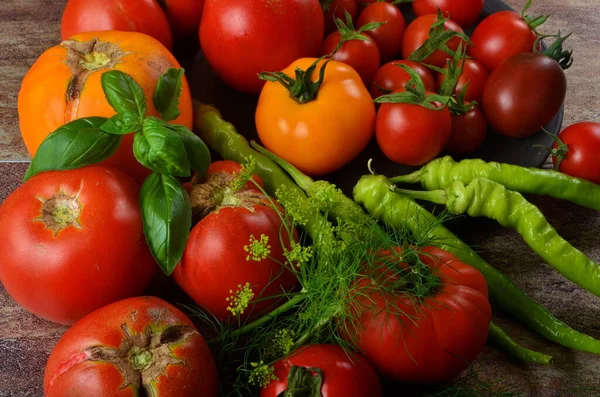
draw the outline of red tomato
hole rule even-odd
[[[380,54],[377,46],[373,40],[368,35],[366,40],[356,39],[344,42],[337,52],[333,55],[332,59],[345,63],[353,68],[360,76],[366,86],[372,81],[373,76],[379,67],[380,63]],[[342,38],[340,33],[337,31],[330,34],[325,40],[321,48],[321,56],[328,54],[334,51]]]
[[[195,203],[206,206],[198,211],[203,214],[209,212],[192,229],[182,260],[173,273],[173,277],[178,284],[194,301],[221,321],[235,320],[236,299],[247,299],[247,308],[240,307],[239,314],[241,319],[260,315],[277,303],[278,299],[264,299],[274,295],[281,296],[282,290],[290,291],[296,288],[298,281],[295,275],[281,264],[286,262],[281,241],[289,243],[289,236],[282,228],[281,218],[271,206],[269,199],[254,189],[245,189],[231,193],[224,193],[228,180],[222,181],[214,174],[208,176],[206,184],[193,186],[189,197],[196,212]],[[248,248],[264,238],[268,240],[262,242],[265,254],[255,258]]]
[[[345,21],[345,10],[351,15],[353,22],[356,18],[358,13],[358,0],[333,0],[327,7],[324,12],[325,24],[325,34],[328,34],[338,29],[337,28],[335,23],[335,19],[338,18]]]
[[[433,76],[429,69],[417,62],[406,60],[397,60],[385,64],[378,69],[373,78],[370,88],[370,93],[374,99],[384,94],[404,88],[411,78],[409,74],[400,67],[400,65],[405,65],[416,71],[420,76],[425,86],[426,90],[433,91],[436,89]]]
[[[383,2],[377,2],[366,7],[360,14],[357,21],[357,25],[359,28],[371,22],[386,22],[385,24],[375,29],[364,32],[373,38],[379,49],[382,61],[387,61],[395,58],[401,52],[402,41],[406,27],[404,17],[398,8],[394,5]]]
[[[216,161],[210,164],[206,174],[207,175],[217,174],[223,172],[227,174],[232,175],[238,173],[242,170],[242,166],[238,163],[234,161],[230,160],[222,160],[220,161]],[[261,177],[254,173],[251,179],[259,185],[264,189],[265,187],[264,183]],[[256,185],[250,180],[246,185],[247,188],[256,188]]]
[[[412,3],[413,11],[418,16],[422,16],[428,14],[436,14],[440,9],[443,13],[444,17],[449,17],[463,28],[467,28],[473,25],[479,17],[483,8],[484,0],[416,0]]]
[[[200,41],[204,55],[217,74],[230,86],[240,91],[258,95],[265,82],[258,78],[258,73],[284,70],[292,62],[304,57],[313,57],[318,54],[324,34],[324,18],[322,9],[318,0],[257,0],[253,1],[241,0],[206,0],[200,27]]]
[[[204,0],[157,0],[165,4],[164,8],[174,34],[177,37],[185,37],[197,34],[201,20],[204,4]]]
[[[451,131],[451,116],[448,108],[437,110],[432,110],[416,104],[392,103],[383,103],[377,112],[375,133],[380,148],[389,159],[397,163],[413,166],[420,166],[431,160],[440,154],[449,139]]]
[[[343,337],[355,342],[373,366],[382,374],[394,380],[404,382],[436,382],[450,380],[468,367],[481,351],[486,341],[491,317],[491,308],[488,301],[486,281],[479,271],[461,262],[453,255],[434,247],[425,247],[419,256],[421,260],[440,280],[440,286],[422,300],[415,300],[409,293],[383,294],[377,285],[382,278],[375,280],[366,278],[359,281],[360,301],[357,305],[359,324],[341,324]],[[385,277],[388,282],[398,281],[391,277]],[[403,268],[407,264],[397,264]]]
[[[560,65],[553,59],[542,54],[526,53],[521,53],[511,57],[492,71],[485,85],[482,102],[483,110],[490,125],[499,133],[503,135],[518,138],[523,138],[533,135],[549,122],[559,112],[566,95],[567,83],[565,75]]]
[[[66,171],[51,171],[34,176],[14,191],[0,207],[0,221],[3,226],[0,231],[0,280],[13,299],[27,310],[43,318],[62,324],[72,324],[90,312],[115,301],[142,293],[151,281],[156,267],[145,240],[138,201],[139,187],[126,175],[116,170],[96,166]]]
[[[524,52],[533,52],[534,46],[537,36],[523,19],[519,13],[512,11],[504,11],[492,14],[479,23],[473,32],[471,38],[473,46],[469,47],[469,54],[489,70],[491,71],[513,55]]]
[[[472,152],[479,148],[484,142],[487,132],[487,123],[483,114],[477,105],[463,115],[452,115],[452,126],[450,138],[445,147],[446,150],[452,153],[462,154]]]
[[[418,17],[409,24],[405,33],[402,46],[402,56],[406,59],[426,41],[429,37],[429,32],[433,24],[437,21],[438,17],[436,14],[429,14]],[[452,58],[452,56],[441,51],[442,50],[438,50],[421,62],[443,68],[446,64],[446,60]],[[455,22],[451,20],[447,20],[444,24],[444,30],[450,30],[461,33],[464,33],[463,29]],[[447,42],[449,48],[454,51],[457,50],[461,42],[465,43],[460,37],[454,37]]]
[[[574,177],[586,179],[600,185],[600,154],[600,123],[594,122],[581,122],[572,125],[563,130],[559,135],[560,140],[568,147],[564,158],[560,163],[559,171]],[[553,156],[553,161],[556,166],[558,160],[557,156]],[[558,143],[554,143],[554,150],[558,149]]]
[[[153,297],[137,297],[119,301],[97,310],[83,318],[64,334],[52,351],[46,365],[44,377],[44,392],[46,397],[83,396],[106,396],[135,397],[141,395],[171,397],[217,396],[219,388],[216,366],[207,344],[188,317],[167,302]]]
[[[378,376],[363,356],[356,354],[349,355],[340,347],[336,345],[309,345],[298,349],[288,357],[273,364],[275,369],[274,375],[279,379],[271,382],[266,388],[261,391],[260,397],[277,397],[283,395],[286,390],[291,390],[290,386],[295,387],[295,391],[304,386],[309,386],[298,382],[292,385],[288,385],[288,378],[291,368],[295,366],[310,369],[319,368],[322,372],[323,381],[321,389],[316,391],[311,390],[310,395],[316,395],[324,397],[336,397],[340,396],[349,397],[382,397],[382,388]],[[312,371],[312,376],[319,376],[316,372]]]
[[[472,59],[466,59],[461,75],[459,77],[454,93],[458,95],[464,88],[468,82],[468,86],[466,91],[465,100],[467,102],[475,101],[480,103],[483,95],[483,90],[489,75],[488,71],[479,63]],[[446,78],[445,74],[439,73],[437,76],[437,85],[438,89]],[[443,68],[447,70],[447,66]],[[462,60],[459,64],[462,64]]]
[[[173,44],[172,33],[166,16],[156,0],[123,1],[117,0],[68,0],[61,21],[61,36],[64,41],[74,35],[85,32],[114,30],[121,31],[133,31],[146,34],[158,40],[171,51]]]

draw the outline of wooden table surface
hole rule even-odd
[[[59,41],[59,20],[65,0],[1,0],[0,5],[0,175],[0,203],[18,184],[27,165],[19,162],[28,158],[19,134],[16,102],[21,80],[28,69],[44,50]],[[483,227],[465,232],[462,236],[468,243],[476,245],[486,260],[496,266],[537,301],[544,304],[556,316],[576,329],[600,339],[600,299],[584,292],[563,278],[531,252],[515,232],[487,224]],[[550,367],[522,364],[488,347],[474,365],[482,379],[494,380],[530,396],[600,396],[600,356],[569,350],[541,339],[502,313],[495,313],[496,321],[507,328],[513,337],[528,346],[553,355],[556,361]],[[537,0],[530,13],[553,14],[546,26],[546,31],[574,32],[567,46],[574,49],[576,63],[567,72],[569,88],[565,104],[564,126],[583,120],[600,121],[600,43],[600,3],[596,0]],[[42,379],[45,362],[49,353],[66,328],[37,318],[21,309],[0,286],[0,396],[43,396]],[[532,201],[542,210],[561,235],[599,263],[600,259],[600,217],[596,212],[580,208],[568,203],[541,197],[533,197]],[[507,0],[508,4],[520,10],[525,0]]]

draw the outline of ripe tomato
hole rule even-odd
[[[572,125],[563,130],[559,135],[561,141],[567,148],[564,158],[560,163],[559,167],[559,171],[572,176],[589,180],[600,185],[600,156],[597,155],[600,153],[600,123],[594,122],[581,122]],[[552,159],[556,166],[558,159],[555,154]],[[554,150],[559,150],[558,141],[554,145]]]
[[[519,13],[512,11],[503,11],[492,14],[479,23],[473,32],[471,38],[473,46],[469,47],[469,54],[489,70],[492,71],[503,62],[515,54],[526,52],[533,52],[534,46],[537,36],[535,33],[523,19]]]
[[[454,93],[458,95],[464,88],[468,82],[468,86],[466,91],[465,100],[466,102],[476,101],[480,104],[483,94],[483,90],[489,75],[488,71],[479,63],[472,59],[467,59],[464,63],[463,69],[458,79]],[[439,88],[447,76],[440,72],[437,76],[437,87]],[[462,60],[459,65],[463,64]],[[446,65],[443,69],[447,69]]]
[[[420,76],[425,86],[426,90],[433,91],[436,89],[434,79],[430,70],[421,64],[413,61],[405,60],[397,60],[385,64],[378,69],[373,78],[370,88],[371,95],[374,99],[384,94],[404,88],[411,78],[409,74],[400,67],[400,65],[405,65],[416,71]]]
[[[106,100],[101,85],[101,75],[105,72],[114,69],[127,73],[142,87],[146,95],[148,115],[159,116],[153,104],[153,96],[156,83],[159,77],[170,68],[180,68],[179,64],[164,46],[154,39],[144,34],[133,32],[109,32],[82,33],[44,52],[27,73],[23,81],[18,99],[18,105],[20,130],[29,153],[33,156],[44,139],[59,127],[75,119],[92,116],[111,117],[116,113]],[[135,159],[132,148],[133,134],[124,135],[120,148],[116,153],[102,164],[115,167],[128,174],[141,183],[150,172]],[[192,102],[189,86],[184,78],[179,108],[182,114],[172,123],[181,124],[192,129]]]
[[[326,6],[324,6],[325,34],[328,34],[337,30],[335,19],[338,18],[345,21],[345,14],[346,10],[351,16],[353,21],[356,19],[358,12],[358,0],[334,0]]]
[[[432,26],[437,20],[438,16],[435,14],[429,14],[418,17],[409,24],[404,35],[402,47],[402,54],[403,58],[408,59],[410,55],[422,45],[429,37],[429,33]],[[452,58],[452,56],[441,51],[442,50],[438,50],[421,62],[443,68],[446,64],[446,60]],[[463,29],[455,22],[451,20],[447,20],[444,24],[444,30],[450,30],[461,33],[464,33]],[[446,43],[451,50],[456,51],[460,44],[463,40],[458,37],[454,37]]]
[[[194,211],[205,215],[192,229],[182,260],[173,273],[173,277],[178,284],[195,302],[221,321],[230,321],[235,319],[234,314],[240,314],[241,319],[257,316],[272,308],[279,299],[265,299],[275,295],[280,296],[283,291],[291,291],[297,287],[298,281],[295,275],[281,264],[286,262],[281,237],[289,249],[289,236],[282,227],[282,221],[277,211],[273,209],[268,198],[255,189],[243,189],[237,192],[231,192],[227,190],[231,180],[216,174],[209,174],[205,183],[193,185],[190,192],[190,200]],[[249,249],[260,245],[263,249],[254,254]],[[248,308],[241,305],[235,308],[239,298]]]
[[[123,1],[117,0],[68,0],[61,21],[61,38],[66,40],[77,34],[98,31],[132,31],[147,34],[160,42],[171,51],[173,43],[172,35],[168,20],[160,6],[156,0]]]
[[[156,0],[164,4],[165,11],[171,27],[175,36],[178,37],[186,37],[197,34],[201,20],[204,4],[204,0]]]
[[[464,370],[478,355],[486,342],[491,316],[491,309],[487,295],[487,285],[483,276],[475,269],[461,262],[453,255],[434,247],[425,247],[419,256],[421,260],[442,282],[429,296],[417,300],[408,293],[383,294],[377,284],[382,282],[380,276],[373,280],[366,277],[357,284],[360,292],[357,308],[358,324],[342,324],[341,332],[344,337],[354,342],[375,368],[382,374],[394,380],[404,382],[436,382],[449,380]],[[397,281],[395,277],[385,277],[386,282]],[[406,263],[397,266],[407,267]]]
[[[44,377],[44,392],[46,397],[83,396],[112,396],[133,397],[141,395],[168,397],[192,397],[196,396],[217,397],[219,388],[216,366],[207,344],[188,317],[172,305],[156,297],[137,297],[122,300],[101,308],[83,318],[64,334],[52,351],[46,365]]]
[[[482,106],[489,123],[495,130],[503,135],[518,138],[523,138],[533,135],[549,122],[561,108],[566,94],[567,83],[565,75],[560,65],[553,59],[542,54],[526,53],[520,53],[506,60],[491,73],[484,87]]]
[[[258,78],[258,73],[282,70],[298,58],[317,56],[324,36],[324,18],[322,9],[318,0],[257,0],[253,1],[241,0],[206,0],[200,27],[200,41],[204,55],[212,67],[226,83],[237,90],[253,94],[259,94],[265,82]]]
[[[359,28],[369,23],[376,22],[387,22],[383,25],[370,31],[364,32],[373,38],[379,49],[382,61],[388,61],[395,58],[401,52],[402,41],[406,27],[405,21],[403,15],[396,6],[383,2],[379,2],[369,5],[360,12],[357,22]]]
[[[452,125],[450,138],[444,149],[450,152],[460,154],[469,153],[474,151],[482,145],[485,139],[487,132],[487,123],[485,118],[478,106],[475,106],[463,115],[452,115]]]
[[[332,59],[342,62],[352,67],[360,76],[365,85],[369,85],[375,73],[380,65],[380,54],[376,44],[369,36],[365,35],[366,40],[356,39],[345,41],[335,54],[333,55]],[[322,45],[320,55],[323,56],[333,52],[342,39],[341,33],[337,31],[330,34],[325,40]]]
[[[412,4],[414,13],[418,16],[422,16],[428,14],[436,14],[439,8],[445,17],[449,17],[463,28],[467,28],[473,25],[479,17],[483,8],[484,0],[415,0]]]
[[[222,160],[211,163],[207,171],[207,175],[223,173],[230,175],[237,173],[239,174],[243,167],[238,163],[234,161],[230,160]],[[264,189],[265,187],[264,183],[261,177],[254,173],[251,179],[259,185]],[[246,185],[247,188],[256,188],[255,184],[250,180]]]
[[[0,208],[0,221],[3,226],[0,231],[0,279],[13,299],[27,310],[43,318],[62,324],[72,324],[90,312],[115,301],[142,293],[151,280],[156,267],[145,240],[138,201],[138,187],[131,179],[119,171],[97,166],[72,170],[47,172],[32,177],[8,196]]]
[[[449,139],[451,131],[451,116],[448,108],[437,110],[428,109],[420,105],[400,103],[382,103],[377,114],[375,131],[378,144],[385,155],[391,160],[397,163],[413,166],[420,166],[431,160],[440,154]]]
[[[255,120],[259,138],[268,149],[292,164],[308,175],[315,176],[327,174],[339,169],[353,159],[365,149],[373,134],[375,115],[375,107],[368,92],[357,73],[346,64],[331,60],[326,67],[323,82],[315,99],[301,104],[294,99],[283,85],[277,82],[267,82],[259,98]],[[283,71],[287,76],[295,76],[296,67],[306,71],[317,59],[305,58],[295,62]],[[317,81],[324,62],[321,62],[312,75],[312,81]]]
[[[279,379],[273,381],[261,391],[260,397],[277,397],[283,395],[286,390],[306,390],[311,395],[326,397],[335,397],[339,396],[350,397],[382,397],[382,388],[376,373],[362,355],[347,353],[340,347],[336,345],[310,345],[300,347],[288,357],[273,364],[275,369],[274,375]],[[293,379],[293,384],[289,384],[289,374],[293,367],[300,367],[310,371],[311,376],[323,376],[321,390],[312,390],[310,384],[302,382],[302,378]],[[313,370],[318,369],[322,371],[321,375]]]

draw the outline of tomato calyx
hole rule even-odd
[[[270,82],[281,83],[289,92],[291,97],[300,104],[311,102],[317,98],[319,90],[323,83],[326,68],[330,60],[325,61],[319,71],[319,77],[317,81],[312,82],[312,76],[318,65],[327,56],[319,58],[305,70],[298,68],[295,69],[295,79],[282,72],[264,72],[259,74],[259,78]]]
[[[533,17],[527,15],[526,12],[530,9],[533,0],[528,0],[524,6],[521,12],[521,16],[523,20],[531,29],[533,31],[539,36],[539,33],[537,32],[537,28],[546,22],[550,15],[533,16]]]
[[[83,228],[78,219],[80,218],[82,212],[83,206],[79,200],[81,189],[73,196],[66,194],[62,188],[48,199],[40,196],[35,197],[42,202],[42,206],[39,216],[33,219],[34,222],[40,222],[44,224],[46,229],[51,230],[55,238],[60,231],[72,226],[78,229]]]
[[[572,53],[573,55],[573,50],[564,50],[562,45],[572,34],[571,32],[565,36],[561,36],[560,30],[556,35],[549,35],[539,36],[534,47],[537,48],[540,41],[545,38],[551,37],[555,39],[553,43],[545,50],[540,53],[547,56],[548,56],[556,61],[560,65],[563,70],[565,70],[572,66],[573,60]],[[538,53],[537,50],[533,52]]]
[[[290,368],[287,383],[287,389],[279,394],[278,397],[322,397],[323,373],[320,368],[313,367],[309,368],[294,365]]]
[[[387,23],[388,22],[374,22],[368,23],[356,30],[353,23],[351,14],[346,9],[345,14],[346,22],[342,21],[339,17],[334,20],[341,37],[340,41],[330,55],[331,56],[341,48],[345,42],[354,40],[371,41],[373,40],[363,33],[365,32],[373,30]]]

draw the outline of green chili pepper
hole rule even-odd
[[[415,233],[427,232],[433,241],[433,245],[452,253],[462,261],[478,269],[484,276],[488,282],[490,301],[498,308],[510,313],[533,330],[545,338],[568,347],[584,351],[600,354],[600,341],[574,330],[564,323],[558,320],[542,306],[532,300],[512,282],[496,269],[489,265],[468,246],[447,229],[439,224],[430,229],[425,226],[435,224],[436,218],[409,198],[393,192],[394,184],[384,176],[376,176],[369,175],[362,177],[354,189],[354,198],[356,202],[364,206],[371,215],[393,228],[407,227]]]
[[[499,183],[483,178],[475,178],[467,186],[461,181],[451,182],[445,190],[425,191],[427,192],[395,189],[395,191],[409,198],[425,200],[444,205],[454,214],[467,214],[474,217],[486,217],[496,220],[503,226],[516,229],[528,245],[549,264],[555,268],[568,279],[600,297],[600,266],[574,247],[560,236],[556,230],[550,225],[543,214],[537,207],[526,200],[520,193],[509,190]]]
[[[525,362],[548,365],[552,363],[553,357],[542,353],[525,348],[517,343],[503,330],[493,322],[490,324],[488,338],[491,343],[504,352]]]
[[[421,183],[426,190],[446,189],[451,182],[459,180],[466,184],[478,177],[489,179],[501,184],[510,190],[526,193],[545,195],[566,200],[591,209],[600,210],[600,185],[581,179],[572,177],[556,171],[533,168],[526,168],[518,166],[494,162],[488,162],[478,159],[467,159],[456,163],[449,155],[432,161],[419,170],[411,174],[399,176],[389,179],[394,183]]]

